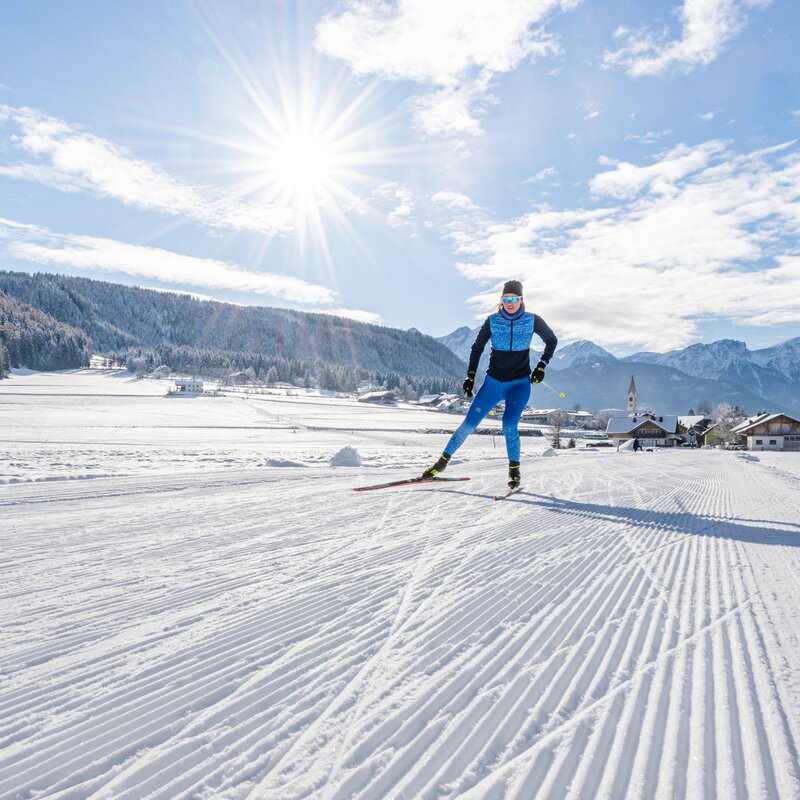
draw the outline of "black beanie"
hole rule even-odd
[[[506,282],[503,287],[502,294],[505,295],[518,295],[521,297],[523,294],[523,290],[522,283],[517,280],[512,280]]]

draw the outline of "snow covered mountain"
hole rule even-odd
[[[446,346],[457,356],[466,363],[469,361],[470,351],[481,326],[480,325],[473,328],[463,326],[448,334],[441,337],[436,337],[438,341]]]
[[[664,353],[641,352],[620,359],[593,342],[583,339],[565,345],[557,350],[550,364],[551,383],[567,393],[566,408],[578,403],[585,408],[619,407],[624,404],[631,374],[635,376],[641,404],[684,413],[704,400],[714,405],[724,401],[741,407],[751,414],[762,408],[800,413],[800,337],[774,347],[751,352],[743,341],[722,340],[708,344],[695,344],[683,349]],[[478,330],[464,326],[439,340],[465,361]],[[559,398],[546,395],[546,388],[537,392],[539,399],[531,401],[540,405],[557,405]],[[485,353],[479,371],[485,367]]]
[[[614,355],[589,340],[581,339],[559,348],[551,361],[550,367],[557,369],[562,369],[585,364],[593,364],[599,361],[612,360],[618,360]]]
[[[740,385],[764,398],[767,406],[770,402],[797,408],[800,404],[800,337],[775,347],[759,351],[750,351],[744,342],[727,339],[708,344],[698,343],[683,349],[660,354],[649,352],[638,353],[627,357],[624,361],[654,364],[672,367],[697,378],[718,380]]]
[[[750,351],[744,342],[730,339],[720,340],[709,344],[699,343],[685,348],[664,353],[642,352],[628,356],[624,360],[645,362],[670,366],[694,376],[718,378],[737,375],[746,378],[756,378],[763,374],[761,370],[780,375],[792,381],[800,381],[800,336],[775,347]]]
[[[751,351],[750,356],[752,361],[760,366],[774,369],[792,380],[800,381],[800,336],[773,347]]]

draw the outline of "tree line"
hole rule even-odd
[[[108,365],[123,365],[132,372],[145,375],[164,365],[172,372],[193,373],[221,380],[229,379],[233,375],[239,375],[248,382],[271,384],[280,382],[307,388],[316,388],[341,392],[352,392],[365,385],[370,384],[398,390],[407,385],[418,394],[456,392],[459,382],[451,378],[432,378],[428,376],[407,375],[392,371],[372,370],[361,366],[331,364],[318,359],[294,359],[271,356],[261,353],[167,345],[162,345],[152,349],[138,347],[104,353]]]
[[[92,340],[82,331],[59,322],[48,315],[0,292],[0,377],[4,377],[12,367],[27,367],[42,371],[77,368],[88,366],[92,350]]]
[[[59,369],[87,365],[93,348],[110,363],[123,364],[136,371],[146,372],[165,364],[173,372],[192,373],[223,379],[236,372],[252,371],[256,380],[348,392],[367,384],[402,390],[406,385],[419,394],[457,391],[466,366],[438,341],[415,331],[403,331],[332,316],[281,309],[245,307],[80,278],[41,274],[32,275],[0,271],[0,296],[16,304],[15,320],[1,341],[9,351],[9,366],[26,366],[36,369]],[[21,335],[19,331],[37,329],[36,334]]]
[[[404,331],[330,315],[285,309],[237,305],[199,299],[189,296],[60,275],[12,273],[0,271],[0,290],[48,314],[62,323],[81,329],[93,340],[97,352],[104,353],[138,347],[150,350],[166,345],[211,351],[260,353],[270,357],[366,368],[371,371],[438,378],[463,378],[464,364],[441,343],[416,331]]]

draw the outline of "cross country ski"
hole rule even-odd
[[[468,477],[461,477],[457,478],[445,477],[433,477],[429,478],[417,477],[418,478],[407,479],[374,485],[359,487],[354,487],[353,491],[361,492],[402,486],[423,484],[467,481],[471,479]]]
[[[513,495],[522,491],[523,486],[517,486],[509,489],[505,494],[501,495],[494,495],[492,500],[497,501],[506,499]]]

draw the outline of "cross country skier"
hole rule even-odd
[[[464,421],[451,437],[438,461],[423,473],[422,479],[430,479],[445,469],[452,456],[499,401],[505,400],[505,407],[502,423],[509,462],[509,487],[513,489],[520,486],[520,443],[518,424],[531,392],[531,386],[544,380],[545,370],[557,346],[557,338],[543,318],[526,311],[523,301],[523,287],[519,280],[505,282],[497,312],[490,315],[483,324],[472,347],[466,379],[463,384],[464,397],[473,398],[474,380],[481,355],[487,342],[491,340],[491,355],[486,377],[472,403]],[[529,353],[532,337],[535,332],[544,342],[546,347],[535,368],[531,371]]]

